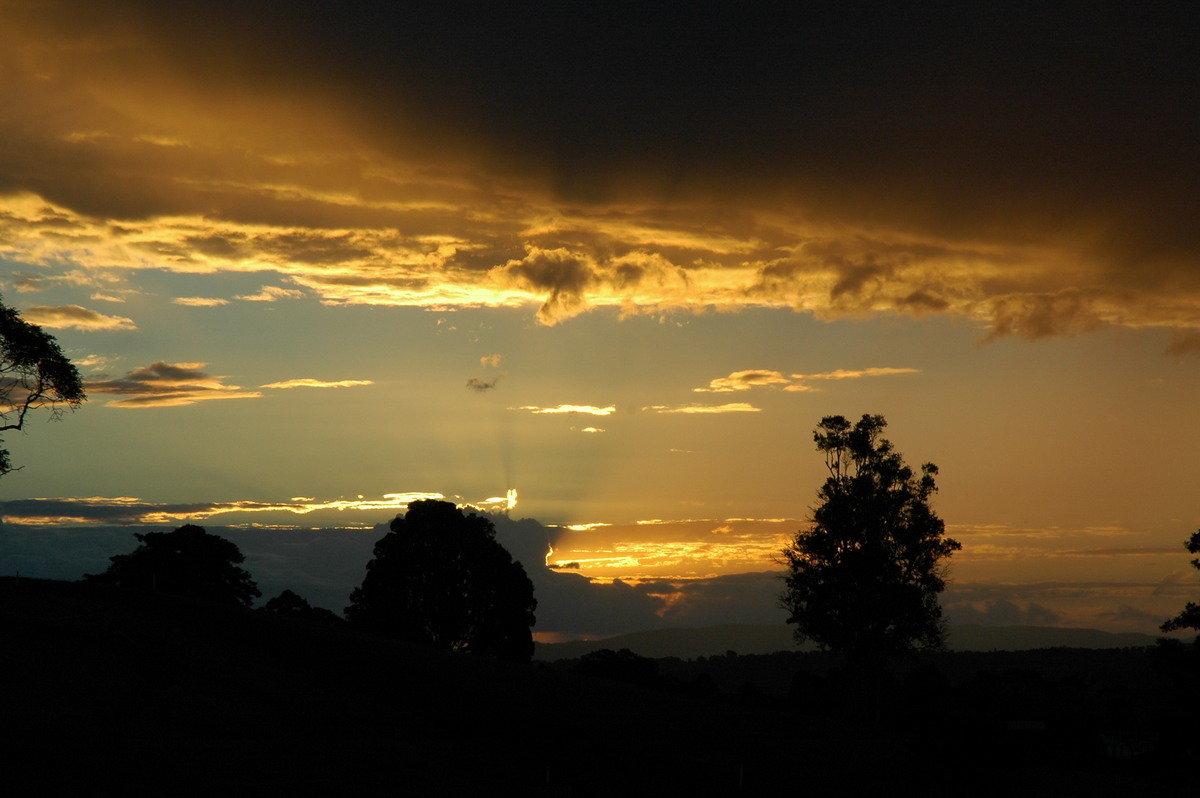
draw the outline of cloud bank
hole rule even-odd
[[[351,9],[303,0],[284,18],[251,4],[218,2],[201,15],[181,6],[122,0],[101,10],[77,0],[45,7],[5,6],[0,26],[6,85],[0,104],[0,205],[0,255],[33,274],[24,287],[71,272],[127,281],[133,271],[272,274],[287,283],[238,298],[264,302],[310,294],[327,304],[527,308],[546,326],[604,307],[628,314],[785,307],[825,319],[885,315],[957,317],[979,327],[981,340],[1079,335],[1106,328],[1160,328],[1173,333],[1172,353],[1190,354],[1200,327],[1199,166],[1191,154],[1200,122],[1185,89],[1196,79],[1190,25],[1173,11],[1132,7],[1085,15],[1068,6],[1010,13],[1001,27],[984,11],[961,7],[924,17],[878,7],[867,17],[803,4],[768,15],[716,6],[680,18],[639,7],[623,15],[549,9],[520,23],[498,7],[470,17],[383,3]],[[131,329],[133,321],[59,309],[43,318],[88,329]],[[513,54],[508,41],[546,42],[538,58]]]

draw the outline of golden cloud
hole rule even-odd
[[[266,384],[259,387],[270,389],[288,389],[301,387],[316,388],[339,388],[365,386],[374,384],[373,380],[355,380],[351,379],[332,381],[326,381],[309,378],[298,378]]]
[[[105,315],[77,305],[55,307],[39,306],[23,310],[22,315],[27,321],[45,327],[55,329],[67,329],[71,328],[90,331],[105,330],[137,330],[136,324],[129,318]]]
[[[692,389],[696,392],[724,392],[745,391],[757,386],[770,386],[780,384],[788,385],[791,381],[779,372],[759,369],[752,369],[733,372],[728,377],[712,379],[707,387]]]
[[[321,511],[348,511],[387,512],[404,511],[410,502],[426,499],[445,499],[445,494],[425,492],[386,493],[379,499],[354,498],[319,501],[305,497],[297,497],[285,502],[271,502],[251,500],[173,504],[149,502],[133,497],[39,498],[0,502],[5,518],[12,522],[27,525],[49,525],[73,523],[161,524],[189,520],[196,521],[224,515],[278,513],[305,515]],[[487,506],[487,502],[515,503],[515,494],[501,499],[490,499],[476,504]]]
[[[189,297],[180,297],[170,300],[175,304],[193,307],[215,307],[229,304],[229,300],[221,298]]]
[[[259,293],[250,295],[239,295],[234,298],[245,301],[262,302],[273,302],[283,299],[295,299],[303,297],[303,292],[295,289],[288,289],[276,286],[263,286]]]
[[[782,386],[785,392],[809,392],[817,390],[803,382],[815,380],[837,380],[916,373],[920,370],[909,368],[874,367],[857,370],[846,370],[840,369],[830,372],[811,374],[793,374],[788,377],[777,371],[761,369],[744,370],[732,372],[729,376],[714,379],[705,387],[694,388],[693,392],[727,392],[746,391],[756,387],[769,387]]]
[[[666,414],[714,414],[760,412],[762,409],[743,402],[718,405],[701,405],[697,404],[677,405],[672,406],[662,405],[648,406],[641,408],[645,411]]]
[[[599,416],[605,416],[612,415],[616,410],[615,406],[600,407],[596,406],[563,404],[552,407],[524,406],[509,409],[523,410],[536,414],[581,414]]]

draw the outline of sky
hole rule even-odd
[[[1200,593],[1183,541],[1200,525],[1200,435],[1195,398],[1200,392],[1200,69],[1194,13],[1181,4],[784,4],[500,3],[487,6],[296,2],[26,2],[0,1],[0,294],[55,337],[84,376],[89,400],[78,411],[4,439],[19,470],[0,480],[0,568],[69,579],[129,549],[137,529],[193,522],[229,531],[271,587],[305,586],[331,606],[361,578],[361,564],[332,573],[311,530],[326,529],[357,558],[409,500],[436,497],[499,514],[502,536],[537,575],[541,639],[726,620],[781,622],[777,552],[806,520],[826,473],[811,434],[824,415],[884,414],[888,436],[912,466],[931,460],[941,468],[935,508],[960,543],[943,603],[951,620],[1084,626],[1149,633]]]

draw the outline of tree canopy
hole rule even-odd
[[[962,546],[944,535],[944,523],[929,507],[938,468],[931,463],[924,464],[918,477],[882,435],[886,422],[881,415],[865,415],[853,426],[842,416],[824,417],[813,434],[817,449],[823,453],[829,474],[819,493],[809,526],[799,532],[782,553],[789,569],[782,601],[799,641],[809,640],[844,655],[850,665],[872,670],[891,657],[918,648],[942,647],[945,633],[938,596],[945,588],[945,560]]]
[[[332,623],[345,623],[343,619],[331,611],[320,607],[314,607],[303,597],[290,590],[285,589],[278,595],[268,600],[261,609],[264,613],[313,621]]]
[[[248,606],[261,594],[250,574],[238,566],[245,558],[235,544],[219,536],[210,534],[198,526],[187,524],[169,532],[135,533],[139,546],[131,553],[110,557],[111,564],[104,573],[84,576],[88,581],[208,600],[221,603]]]
[[[63,353],[56,340],[39,326],[23,320],[18,312],[0,301],[0,431],[23,430],[29,411],[49,407],[51,420],[59,418],[64,410],[77,408],[86,397],[80,375]],[[8,450],[0,445],[0,477],[13,470]]]
[[[1160,627],[1162,631],[1167,632],[1189,629],[1200,631],[1200,605],[1193,602],[1188,602],[1183,610],[1175,617],[1164,622]],[[1200,555],[1200,531],[1196,531],[1184,545],[1190,553]],[[1191,565],[1195,568],[1200,569],[1200,557],[1191,560]]]
[[[530,628],[535,622],[533,586],[524,569],[495,538],[495,526],[484,516],[465,514],[451,503],[431,499],[410,503],[406,514],[393,519],[389,533],[377,542],[362,585],[354,590],[345,613],[349,621],[402,639],[518,661],[529,661],[534,650]]]

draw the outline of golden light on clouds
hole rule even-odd
[[[76,305],[69,306],[53,307],[38,306],[27,308],[21,313],[24,319],[32,323],[51,329],[109,330],[137,330],[134,320],[124,317],[110,316]]]
[[[697,392],[722,392],[745,391],[757,386],[790,385],[791,381],[779,372],[759,369],[752,369],[733,372],[727,377],[713,379],[707,387],[692,389]]]
[[[390,492],[375,500],[360,496],[319,501],[311,497],[293,497],[286,501],[272,502],[249,500],[218,501],[174,504],[148,501],[133,497],[35,498],[5,502],[5,516],[9,521],[32,526],[44,526],[78,523],[167,524],[187,521],[194,522],[217,518],[234,524],[244,517],[267,515],[279,517],[302,516],[332,512],[372,514],[387,517],[404,513],[411,502],[429,499],[455,501],[459,506],[491,512],[506,512],[516,507],[518,497],[515,489],[510,489],[505,496],[469,501],[435,492]]]
[[[885,237],[865,240],[852,230],[814,232],[800,225],[755,229],[736,253],[710,249],[707,238],[665,238],[657,245],[611,237],[617,229],[607,222],[587,230],[588,216],[577,217],[573,231],[524,226],[539,215],[541,201],[532,195],[490,210],[491,196],[463,197],[457,214],[372,209],[365,204],[340,205],[336,215],[368,227],[267,224],[204,216],[157,216],[112,222],[69,210],[28,193],[0,197],[0,255],[46,268],[65,259],[119,282],[129,270],[158,269],[197,274],[272,271],[297,287],[266,286],[258,293],[232,296],[242,301],[268,302],[299,297],[307,290],[328,304],[367,304],[422,307],[536,307],[536,319],[549,326],[596,308],[614,307],[630,314],[683,310],[731,310],[754,307],[788,307],[827,319],[876,313],[959,315],[980,323],[992,339],[1011,335],[1029,338],[1074,334],[1106,326],[1200,327],[1195,294],[1156,295],[1133,287],[1095,285],[1101,274],[1079,275],[1057,268],[1057,256],[1047,269],[1013,267],[1025,257],[1018,252],[976,252],[962,259],[935,255],[955,248],[953,242],[908,242],[920,258]],[[133,325],[133,320],[90,317],[80,308],[73,324]],[[217,305],[226,297],[176,299],[192,306]],[[496,262],[513,244],[525,247],[525,256]],[[550,247],[532,241],[557,242],[567,235],[577,243]],[[904,261],[892,267],[881,265],[881,252]],[[846,264],[874,262],[867,276]],[[382,214],[396,227],[378,228],[372,218]],[[294,216],[295,210],[284,205],[277,216]],[[254,197],[263,191],[247,185],[242,190]],[[268,192],[262,199],[270,206],[279,200]],[[398,233],[415,225],[429,232]],[[719,383],[709,390],[738,390]],[[1075,278],[1095,287],[1080,290]]]
[[[215,307],[229,304],[229,300],[221,298],[189,297],[180,297],[170,300],[175,304],[193,307]]]
[[[714,379],[705,387],[694,388],[693,392],[728,392],[747,391],[757,387],[765,387],[772,388],[780,386],[787,392],[808,392],[820,390],[806,384],[811,381],[857,379],[861,378],[919,373],[919,370],[911,368],[873,367],[864,369],[852,370],[839,369],[831,372],[811,374],[792,374],[788,377],[777,371],[758,369],[735,371],[728,376]]]
[[[295,289],[288,289],[276,286],[264,286],[257,294],[236,296],[235,298],[243,301],[262,302],[273,302],[283,299],[297,299],[303,297],[303,292]]]
[[[259,387],[271,389],[286,389],[302,387],[317,388],[339,388],[365,386],[374,384],[373,380],[359,380],[349,379],[333,381],[326,381],[309,378],[299,378],[266,384]]]
[[[682,405],[657,405],[642,407],[644,411],[663,414],[706,415],[736,413],[760,413],[762,409],[745,402],[735,402],[716,405],[686,404]]]
[[[616,406],[608,406],[604,407],[589,405],[581,405],[564,404],[550,407],[524,406],[509,409],[521,410],[536,414],[578,414],[598,416],[609,416],[616,412]]]
[[[310,31],[275,20],[279,51],[255,37],[256,15],[234,7],[221,36],[244,43],[237,58],[177,39],[170,15],[98,15],[69,2],[39,15],[11,9],[3,29],[7,117],[24,121],[3,130],[3,147],[42,171],[16,170],[0,200],[0,252],[28,265],[71,262],[89,270],[163,269],[190,273],[273,272],[294,286],[238,295],[246,301],[277,301],[308,290],[327,303],[439,307],[526,307],[549,326],[596,308],[613,307],[628,313],[785,306],[826,319],[878,314],[946,314],[976,321],[989,337],[1073,335],[1106,326],[1200,329],[1200,294],[1187,226],[1171,215],[1187,169],[1164,170],[1152,146],[1104,151],[1108,139],[1031,131],[1047,151],[1073,145],[1052,171],[1034,156],[1014,162],[1004,142],[1012,123],[973,94],[951,108],[927,103],[920,137],[910,138],[913,108],[878,103],[880,139],[848,153],[828,145],[844,139],[845,95],[807,92],[725,132],[712,118],[695,130],[693,164],[674,163],[689,148],[658,140],[655,125],[638,126],[648,141],[622,141],[619,124],[596,130],[601,147],[580,139],[579,164],[544,145],[575,139],[559,127],[593,107],[520,106],[494,117],[457,84],[451,76],[473,70],[430,71],[426,59],[482,57],[451,42],[413,63],[401,52],[371,63],[382,71],[343,71],[368,53],[311,46]],[[1052,119],[1060,101],[1042,76],[1025,88]],[[672,73],[642,75],[644,81],[667,80],[673,90],[660,95],[701,100]],[[1130,87],[1107,79],[1086,88],[1120,93]],[[331,13],[333,30],[367,23]],[[450,81],[438,94],[423,94],[422,80]],[[1149,81],[1130,96],[1141,100],[1162,88]],[[757,78],[771,83],[786,73],[783,63]],[[734,69],[708,79],[748,80]],[[925,138],[935,128],[944,147],[928,147]],[[712,111],[708,101],[675,121]],[[809,63],[791,90],[809,85]],[[1155,136],[1189,127],[1157,124]],[[1139,167],[1160,178],[1134,181]],[[518,64],[492,64],[497,75]],[[945,166],[923,163],[936,152]],[[1160,103],[1158,114],[1182,113]],[[1075,159],[1097,160],[1082,170]]]
[[[554,549],[546,561],[549,566],[561,568],[568,567],[589,578],[604,581],[619,579],[630,582],[658,579],[699,579],[730,573],[777,570],[775,559],[787,535],[794,533],[798,521],[787,519],[671,520],[657,519],[628,525],[574,525],[564,529],[554,538]]]

